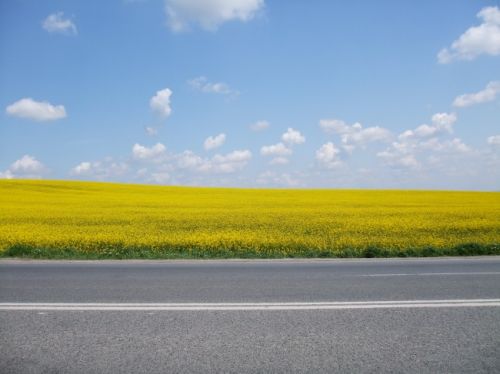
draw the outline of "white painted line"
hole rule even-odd
[[[84,311],[263,311],[296,310],[332,310],[367,309],[420,308],[445,308],[468,307],[500,307],[500,299],[452,299],[450,300],[416,300],[394,301],[364,301],[342,302],[314,302],[258,303],[0,303],[0,311]]]
[[[423,272],[419,273],[390,273],[368,274],[363,274],[359,276],[364,277],[387,277],[408,276],[444,276],[461,275],[459,276],[468,275],[500,275],[500,272]]]

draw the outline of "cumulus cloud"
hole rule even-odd
[[[89,162],[81,162],[80,164],[74,167],[71,171],[72,174],[75,175],[84,175],[88,173],[92,168],[92,164]]]
[[[406,130],[398,136],[398,141],[393,142],[386,150],[377,153],[377,156],[384,161],[387,165],[399,168],[418,169],[423,167],[421,159],[425,158],[435,164],[439,162],[445,158],[450,159],[456,158],[464,154],[472,152],[472,149],[468,146],[459,138],[448,139],[442,138],[454,132],[452,127],[457,119],[455,113],[437,113],[432,116],[432,125],[423,124],[412,130]]]
[[[438,54],[438,62],[442,64],[446,64],[456,60],[472,60],[483,54],[494,56],[500,55],[500,10],[497,6],[483,8],[477,15],[478,18],[482,19],[482,23],[478,26],[471,27],[456,40],[452,44],[449,48],[442,49]]]
[[[146,134],[150,136],[156,136],[158,133],[158,128],[151,126],[146,126],[145,129]]]
[[[66,117],[66,111],[64,105],[53,105],[46,101],[39,102],[34,100],[31,98],[23,98],[6,107],[6,113],[11,116],[39,121],[51,121],[61,119]]]
[[[12,163],[8,169],[3,172],[0,172],[0,178],[8,179],[19,178],[38,179],[47,173],[48,169],[39,161],[34,157],[30,155],[24,155],[24,156]]]
[[[181,168],[182,169],[195,169],[199,166],[204,163],[204,159],[193,152],[189,150],[186,150],[181,153],[173,157],[177,160],[177,167]]]
[[[471,148],[465,144],[462,140],[458,138],[454,138],[450,140],[441,141],[437,138],[433,138],[422,142],[417,146],[422,150],[427,150],[435,152],[443,152],[454,153],[456,152],[461,153],[465,153],[471,151]]]
[[[496,146],[500,146],[500,135],[495,135],[487,138],[487,142],[489,145]]]
[[[42,28],[51,33],[58,33],[62,34],[71,35],[77,34],[77,30],[76,26],[71,19],[64,17],[64,12],[58,12],[49,15],[42,23]]]
[[[216,155],[210,160],[206,161],[201,165],[200,170],[204,172],[225,173],[232,173],[236,171],[240,170],[248,163],[252,156],[252,153],[248,150],[236,150],[225,155]]]
[[[160,184],[164,184],[168,183],[171,179],[171,177],[169,173],[167,172],[152,172],[149,180],[153,182],[154,183]]]
[[[173,159],[177,161],[175,165],[170,166],[175,169],[188,170],[192,172],[208,174],[229,174],[243,169],[252,157],[252,153],[248,150],[236,150],[224,155],[217,154],[211,158],[203,158],[195,154],[194,152],[187,150],[178,155],[174,155]]]
[[[135,143],[132,148],[132,154],[134,159],[139,160],[149,160],[156,159],[160,156],[164,155],[166,151],[166,147],[162,143],[158,143],[151,147],[148,147]]]
[[[445,131],[450,133],[453,132],[452,127],[457,120],[457,117],[455,113],[449,113],[443,112],[441,113],[437,113],[433,115],[431,119],[434,126],[438,128],[438,130],[440,130]]]
[[[198,177],[203,174],[207,175],[212,174],[229,174],[243,169],[252,157],[252,153],[248,150],[235,150],[226,154],[217,154],[212,157],[202,157],[190,150],[186,150],[180,153],[169,153],[163,144],[159,143],[149,148],[136,143],[132,149],[132,157],[136,160],[140,160],[143,165],[146,164],[153,168],[149,173],[150,177],[147,181],[152,181],[159,182],[160,174],[165,181],[167,173],[169,176],[169,180],[179,175],[184,176]],[[148,169],[143,169],[142,178]],[[159,174],[155,176],[151,174],[155,173]]]
[[[292,128],[288,128],[286,132],[282,135],[282,141],[287,144],[290,145],[296,145],[304,143],[306,139],[305,138],[299,131],[295,130]]]
[[[278,143],[273,145],[265,146],[261,147],[260,153],[264,156],[287,156],[292,154],[292,150],[289,148],[284,144],[280,142]]]
[[[441,134],[442,133],[453,133],[453,126],[457,120],[457,117],[455,113],[447,113],[443,112],[434,114],[431,119],[432,123],[431,125],[423,124],[419,126],[413,130],[407,130],[398,136],[399,140],[405,140],[413,138],[424,138]]]
[[[165,88],[156,92],[156,93],[150,100],[150,108],[160,116],[165,118],[169,116],[172,112],[170,104],[170,100],[172,92],[169,88]]]
[[[289,163],[289,162],[288,158],[284,157],[274,157],[269,163],[269,164],[274,165],[284,165]]]
[[[0,172],[0,179],[13,179],[15,177],[10,170],[9,171],[8,169],[3,172]]]
[[[238,95],[238,91],[231,89],[226,83],[220,82],[209,82],[207,78],[203,76],[195,78],[188,81],[189,85],[196,90],[205,93],[210,93],[226,95],[234,95],[232,96]]]
[[[107,158],[102,161],[89,162],[87,161],[82,162],[74,167],[70,171],[70,175],[77,177],[82,177],[96,179],[101,180],[112,179],[121,176],[125,175],[129,169],[129,165],[124,162],[115,161],[111,158]]]
[[[404,168],[417,169],[420,165],[419,163],[413,154],[405,154],[404,152],[401,154],[397,152],[392,152],[387,150],[377,153],[377,156],[384,160],[388,165],[395,167],[400,167]]]
[[[342,163],[339,157],[340,151],[332,142],[327,142],[320,147],[316,152],[316,160],[323,166],[327,168],[333,168],[338,167]]]
[[[222,23],[235,20],[246,22],[254,18],[257,14],[264,6],[264,0],[165,0],[165,9],[167,17],[167,23],[171,30],[175,32],[179,32],[189,30],[190,26],[195,24],[206,30],[215,31]]]
[[[282,165],[287,163],[290,161],[284,156],[289,156],[293,153],[292,146],[303,144],[306,140],[304,136],[298,131],[292,128],[288,128],[286,132],[281,135],[282,141],[275,144],[261,147],[260,152],[262,156],[272,156],[273,158],[270,162],[271,165]]]
[[[387,129],[377,126],[364,128],[360,123],[354,123],[353,125],[349,125],[342,120],[334,119],[322,119],[319,124],[323,131],[327,133],[340,135],[343,148],[350,152],[357,146],[365,147],[368,143],[377,142],[386,142],[390,141],[392,137],[392,133]]]
[[[219,147],[223,145],[226,139],[226,134],[222,133],[215,136],[209,136],[204,142],[204,149],[207,150],[211,150]]]
[[[253,131],[262,131],[267,129],[270,127],[270,123],[268,121],[262,120],[260,120],[250,125],[250,129]]]
[[[289,173],[277,173],[273,171],[266,171],[259,174],[256,180],[256,183],[262,185],[280,186],[291,187],[298,187],[301,183],[300,178],[295,177],[297,176]]]
[[[498,93],[500,93],[500,81],[493,81],[488,83],[486,87],[482,90],[476,93],[464,94],[456,97],[453,103],[453,106],[458,107],[466,107],[495,100]]]
[[[350,132],[351,126],[347,125],[344,121],[336,119],[322,119],[319,123],[322,130],[327,133],[334,134],[344,134]]]

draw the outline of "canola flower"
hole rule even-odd
[[[173,187],[85,182],[2,180],[0,184],[0,255],[55,258],[202,258],[221,257],[260,258],[295,257],[349,257],[487,254],[500,254],[500,193],[491,192],[419,191],[393,190],[319,190],[251,189]]]

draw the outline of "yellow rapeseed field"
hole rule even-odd
[[[384,190],[293,190],[169,187],[103,183],[45,181],[1,180],[0,185],[0,254],[7,256],[97,258],[266,257],[334,257],[489,254],[500,254],[500,193]]]

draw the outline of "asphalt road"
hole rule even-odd
[[[452,259],[266,261],[74,262],[26,261],[0,260],[0,373],[87,373],[250,372],[340,372],[484,373],[500,372],[500,257]]]

